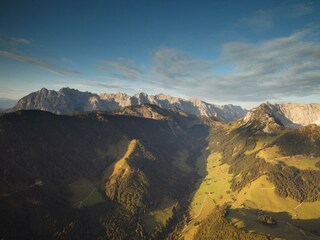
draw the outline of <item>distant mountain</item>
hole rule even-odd
[[[311,124],[315,124],[320,125],[320,104],[315,103],[309,104],[297,104],[293,103],[277,104],[272,104],[268,102],[260,105],[260,106],[249,111],[243,119],[243,121],[246,123],[254,122],[262,127],[264,132],[269,132],[281,126],[291,128],[299,128]]]
[[[206,116],[210,117],[213,116],[224,121],[229,122],[243,117],[247,111],[239,106],[229,105],[220,105],[210,104],[197,99],[191,99],[187,100],[162,94],[156,95],[148,95],[144,93],[141,93],[130,96],[124,93],[110,94],[105,93],[100,95],[88,92],[83,92],[73,89],[67,88],[63,88],[58,91],[43,89],[26,96],[19,100],[14,110],[20,110],[35,109],[48,111],[59,114],[66,114],[87,111],[112,111],[120,108],[121,107],[144,104],[146,103],[153,104],[165,109],[176,107],[190,114]]]
[[[4,110],[14,107],[16,105],[17,101],[12,99],[4,98],[0,98],[0,111],[3,110]]]

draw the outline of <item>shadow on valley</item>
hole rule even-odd
[[[208,174],[206,164],[210,151],[207,149],[208,145],[208,138],[210,130],[210,127],[205,124],[200,126],[200,125],[195,125],[188,130],[188,134],[190,137],[191,143],[188,149],[189,156],[186,161],[187,164],[192,167],[192,171],[186,176],[188,176],[186,180],[183,184],[184,191],[180,198],[179,207],[176,212],[173,218],[169,223],[167,231],[167,239],[171,240],[175,239],[179,239],[187,226],[197,221],[190,214],[192,200],[203,181]],[[161,235],[160,239],[164,239],[165,235]]]
[[[205,125],[197,124],[187,130],[187,135],[190,136],[190,144],[188,148],[188,157],[185,162],[194,169],[187,174],[184,180],[180,179],[181,185],[181,191],[179,199],[179,203],[175,209],[172,217],[168,223],[167,227],[163,233],[158,236],[158,239],[163,239],[167,238],[169,240],[178,239],[182,230],[191,219],[189,213],[190,203],[196,191],[199,187],[205,176],[201,176],[197,173],[200,171],[206,176],[206,166],[204,163],[207,159],[203,156],[203,152],[208,145],[209,127]],[[199,164],[198,158],[202,158],[203,164]]]
[[[320,219],[292,219],[292,216],[285,212],[272,212],[264,211],[257,209],[241,208],[236,209],[229,209],[227,212],[226,217],[228,221],[238,228],[243,229],[247,231],[274,237],[280,237],[286,239],[298,240],[301,239],[320,239],[320,232],[319,228],[320,224]]]
[[[42,111],[20,111],[2,115],[0,119],[0,175],[0,194],[5,194],[0,199],[1,220],[0,225],[0,238],[9,239],[91,239],[95,238],[108,239],[163,239],[174,230],[178,222],[185,218],[193,185],[197,182],[199,176],[193,171],[188,172],[189,168],[195,166],[197,157],[207,145],[208,127],[201,124],[194,124],[190,128],[174,122],[126,116],[112,116],[99,113],[89,113],[70,116],[57,115]],[[186,160],[176,159],[177,153],[188,152]],[[146,228],[150,218],[156,223],[150,227],[151,231]],[[42,185],[29,188],[36,181],[41,181]],[[110,174],[114,174],[114,181],[109,181]]]

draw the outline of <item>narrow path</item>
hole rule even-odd
[[[37,182],[24,188],[24,189],[11,192],[7,193],[0,194],[0,197],[8,197],[13,195],[17,193],[23,192],[32,188],[36,186],[42,186],[42,182],[40,181],[41,182]]]
[[[294,208],[294,210],[295,210],[300,207],[303,203],[302,201],[299,205]]]
[[[200,211],[197,216],[195,216],[193,220],[196,220],[201,214],[203,209],[204,203],[207,197],[207,196],[206,194],[201,204],[202,205]]]
[[[205,194],[205,196],[201,204],[201,208],[200,211],[196,217],[194,217],[194,220],[196,220],[201,214],[203,210],[204,204],[205,200],[206,202],[207,194]],[[206,187],[206,192],[208,192],[207,185]]]
[[[81,201],[79,203],[79,208],[81,208],[83,203],[84,202],[89,199],[94,192],[95,191],[95,187],[93,187],[93,188],[89,194]]]
[[[287,225],[294,230],[300,232],[306,239],[310,239],[309,238],[303,230],[295,226],[288,222],[286,222]]]

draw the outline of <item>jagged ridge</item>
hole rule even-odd
[[[100,95],[88,92],[83,92],[73,89],[67,88],[63,88],[58,91],[50,90],[44,88],[20,99],[14,109],[16,110],[29,109],[35,109],[49,111],[54,113],[63,114],[85,111],[111,111],[125,106],[138,105],[148,103],[153,104],[165,109],[169,109],[173,107],[177,107],[185,112],[196,115],[209,116],[209,117],[214,116],[227,122],[229,122],[243,117],[247,111],[239,106],[230,105],[220,105],[210,104],[197,99],[191,99],[187,100],[162,94],[154,95],[148,95],[144,93],[136,94],[132,96],[123,93],[111,94],[104,93]]]

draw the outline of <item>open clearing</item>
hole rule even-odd
[[[96,186],[96,184],[89,180],[85,178],[79,178],[73,183],[68,185],[73,195],[72,196],[70,200],[73,206],[77,208],[80,208],[84,206],[88,206],[97,204],[104,201],[104,200],[98,191],[98,189]]]
[[[257,232],[266,234],[268,233],[276,236],[288,238],[288,239],[313,239],[314,236],[308,232],[302,233],[299,228],[295,227],[291,222],[291,218],[294,220],[310,220],[310,223],[301,223],[301,227],[308,230],[317,229],[316,224],[320,224],[315,220],[320,218],[320,201],[314,202],[306,202],[300,203],[292,199],[279,197],[275,192],[275,187],[272,183],[268,181],[266,176],[262,176],[241,190],[237,196],[237,201],[233,203],[230,213],[228,217],[236,226],[239,225],[249,230],[254,230]],[[267,226],[257,221],[258,210],[266,211],[270,215],[275,218],[278,223],[276,226]],[[309,238],[305,238],[305,235],[311,237]]]
[[[268,136],[264,136],[263,138],[258,139],[254,148],[254,149],[246,151],[245,154],[248,155],[249,155],[262,149],[267,145],[273,142],[283,134],[279,134],[281,135]]]
[[[278,196],[275,192],[275,186],[269,181],[265,175],[259,178],[241,190],[237,196],[237,202],[233,203],[232,208],[240,208],[244,206],[249,208],[256,209],[260,209],[265,211],[274,212],[289,212],[294,219],[311,219],[320,218],[320,201],[314,202],[305,202],[300,205],[300,203],[290,198],[283,198]]]
[[[144,215],[142,219],[146,228],[146,230],[150,233],[154,232],[154,231],[157,226],[161,226],[162,227],[166,225],[167,220],[171,218],[173,214],[173,208],[177,202],[172,199],[165,197],[160,203],[157,207],[153,209],[149,212]]]
[[[278,147],[277,146],[274,146],[266,148],[258,152],[256,156],[265,160],[268,162],[275,164],[276,163],[282,162],[289,166],[291,166],[304,170],[318,170],[320,169],[315,166],[316,163],[320,161],[320,157],[315,157],[299,155],[291,156],[283,156],[279,153],[280,151]]]

